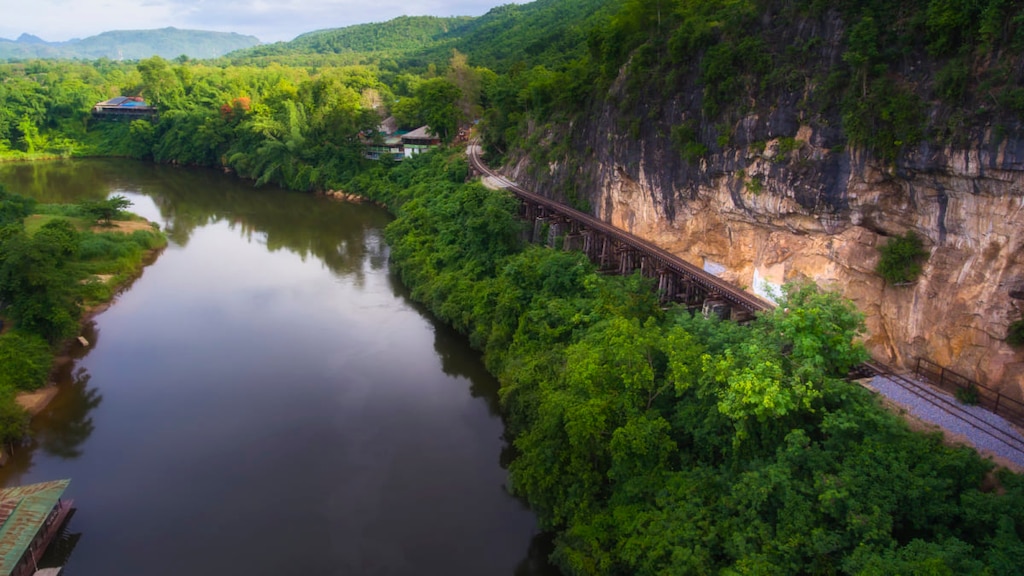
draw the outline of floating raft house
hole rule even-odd
[[[0,489],[0,576],[30,576],[36,572],[38,562],[72,509],[72,501],[61,498],[70,481],[65,479],[16,487]]]

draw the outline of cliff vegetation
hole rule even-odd
[[[422,46],[396,44],[390,53],[348,51],[327,32],[309,36],[309,50],[203,62],[24,62],[0,66],[0,154],[14,159],[52,153],[117,155],[224,169],[254,181],[313,191],[345,189],[385,204],[398,216],[387,232],[393,264],[415,298],[468,337],[501,381],[501,396],[517,455],[510,468],[511,484],[556,536],[555,561],[571,574],[760,573],[1014,573],[1024,560],[1024,484],[966,449],[946,447],[939,436],[913,433],[862,389],[841,379],[867,352],[900,362],[922,353],[1010,386],[1021,355],[1003,343],[1024,297],[1021,190],[1021,3],[1013,0],[884,2],[634,0],[579,2],[544,0],[459,23],[418,20],[395,24],[423,31]],[[468,170],[460,152],[436,151],[399,164],[366,161],[363,144],[387,113],[430,127],[447,140],[478,116],[490,160],[504,161],[511,176],[705,265],[725,267],[727,278],[756,289],[763,280],[786,287],[781,307],[744,328],[661,307],[643,278],[601,276],[582,255],[522,245],[512,198],[465,182]],[[876,271],[881,246],[916,233],[929,255],[913,285],[887,285]],[[115,94],[142,95],[160,109],[157,118],[100,123],[87,112],[93,102]],[[70,236],[68,225],[54,223],[42,238]],[[25,247],[37,241],[15,230]]]
[[[1024,264],[1021,260],[1024,219],[1024,4],[1011,1],[962,2],[949,0],[825,2],[636,0],[624,3],[585,33],[586,52],[571,63],[505,75],[492,85],[484,137],[491,162],[504,162],[511,177],[657,243],[699,265],[726,269],[725,278],[752,289],[805,278],[841,290],[867,314],[867,347],[877,359],[909,368],[918,356],[930,358],[1021,398],[1024,393],[1024,358],[1005,341],[1024,304]],[[886,242],[914,232],[929,255],[916,282],[885,283],[875,272]]]

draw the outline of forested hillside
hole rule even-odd
[[[710,154],[782,136],[797,119],[780,118],[751,128],[736,124],[751,114],[770,116],[770,110],[791,107],[801,122],[821,126],[825,147],[858,146],[890,161],[921,143],[967,142],[988,124],[1004,134],[1020,133],[1024,102],[1020,64],[1024,46],[1024,4],[1007,0],[978,3],[941,0],[889,2],[853,1],[833,4],[811,1],[796,2],[629,0],[614,15],[589,30],[584,40],[588,51],[572,65],[556,71],[552,87],[583,83],[597,88],[578,95],[549,87],[529,114],[534,121],[572,119],[611,96],[622,113],[619,127],[635,138],[652,129],[679,156],[667,170],[683,172],[683,180],[700,178],[698,160]],[[524,131],[516,142],[491,141],[494,150],[500,152],[529,138]],[[495,139],[505,131],[497,130],[488,133]],[[521,82],[523,89],[542,87]]]
[[[184,56],[191,58],[214,58],[230,52],[258,44],[259,40],[255,37],[232,33],[190,30],[183,30],[170,27],[156,30],[108,31],[95,36],[63,42],[47,42],[41,39],[24,35],[16,41],[0,40],[0,59],[64,58],[93,59],[102,58],[136,60],[157,56],[169,59]]]
[[[446,142],[474,121],[492,162],[507,161],[518,176],[569,202],[598,213],[622,200],[599,195],[610,178],[636,183],[631,201],[651,202],[672,227],[679,211],[719,180],[729,202],[706,206],[706,213],[737,205],[780,231],[788,228],[755,210],[783,205],[813,223],[848,209],[851,195],[828,184],[851,166],[875,166],[879,181],[927,171],[923,159],[966,144],[1001,150],[1003,163],[1024,165],[1022,148],[1024,18],[1021,0],[792,1],[602,0],[541,2],[500,7],[475,20],[415,18],[326,32],[205,62],[148,58],[136,63],[31,61],[0,65],[0,157],[16,159],[82,155],[110,155],[222,169],[253,181],[309,191],[344,189],[387,205],[398,217],[388,230],[393,265],[416,299],[468,337],[500,380],[502,401],[517,456],[510,468],[511,485],[555,536],[555,561],[567,574],[1012,574],[1024,564],[1024,485],[1021,478],[935,436],[914,433],[863,389],[842,379],[864,357],[864,316],[848,301],[805,283],[788,287],[782,305],[745,328],[662,307],[643,278],[602,276],[582,255],[522,245],[513,199],[471,183],[461,149],[444,149],[398,164],[366,160],[365,143],[381,140],[376,127],[389,114],[408,127],[426,124]],[[91,104],[114,95],[142,96],[160,112],[153,118],[114,122],[91,117]],[[895,210],[872,221],[879,229],[903,216]]]
[[[443,43],[446,34],[473,19],[466,17],[454,17],[444,18],[428,16],[396,18],[387,22],[356,25],[343,28],[322,30],[303,34],[288,42],[280,42],[237,51],[227,55],[233,64],[257,64],[263,62],[293,63],[312,62],[329,62],[334,65],[365,64],[381,60],[392,60],[403,55],[422,52],[430,47]]]

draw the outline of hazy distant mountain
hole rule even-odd
[[[43,58],[72,58],[91,59],[102,58],[134,60],[148,58],[155,55],[170,59],[183,55],[197,59],[217,57],[232,51],[257,45],[259,41],[256,37],[232,33],[190,30],[183,30],[169,27],[155,30],[111,31],[82,39],[75,39],[64,42],[48,42],[30,34],[23,34],[15,41],[0,39],[0,59]]]
[[[47,42],[40,37],[25,33],[22,33],[15,42],[26,44],[47,44]]]

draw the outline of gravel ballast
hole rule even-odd
[[[911,392],[898,383],[885,376],[876,376],[865,384],[868,388],[884,396],[893,403],[903,408],[910,414],[924,422],[935,425],[969,443],[985,456],[992,456],[999,464],[1012,463],[1018,471],[1024,470],[1024,451],[1009,445],[1002,439],[993,435],[987,431],[949,413]],[[979,406],[971,406],[958,403],[960,407],[975,417],[1016,438],[1024,447],[1024,437],[1011,424],[1001,417]],[[935,394],[953,398],[933,388]]]

